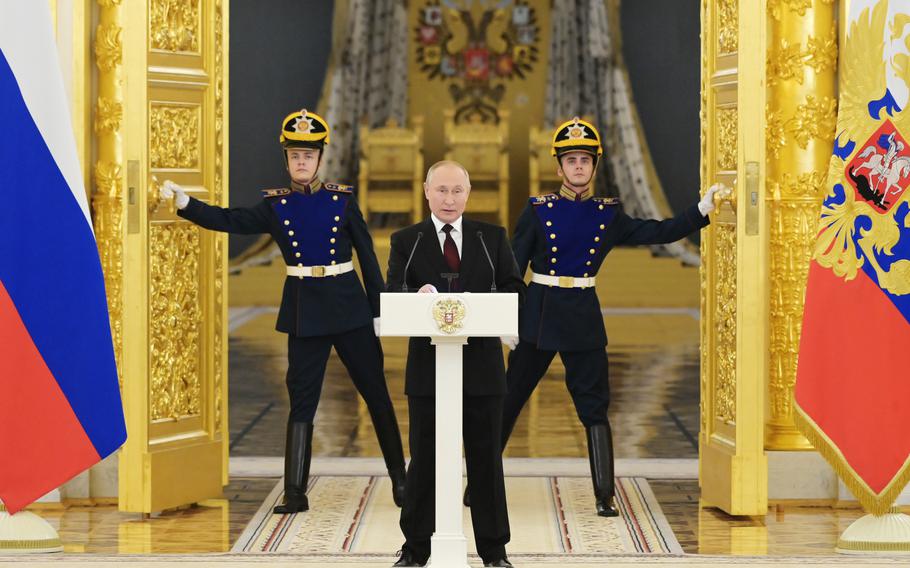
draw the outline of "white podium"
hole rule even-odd
[[[435,568],[467,568],[467,542],[463,532],[462,479],[462,455],[463,389],[462,348],[470,337],[518,336],[518,298],[516,293],[447,294],[383,293],[380,297],[380,336],[415,337],[429,337],[436,348],[436,426],[435,532],[431,539],[431,556],[429,565]]]

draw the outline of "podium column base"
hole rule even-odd
[[[0,508],[0,554],[34,554],[62,552],[63,546],[55,529],[45,520],[41,517],[28,511],[21,511],[11,516],[5,508]]]
[[[471,568],[467,561],[467,538],[462,534],[441,534],[435,533],[431,538],[431,556],[427,565],[432,568]]]
[[[859,555],[888,555],[903,554],[910,555],[910,516],[900,513],[894,508],[891,512],[880,516],[868,514],[853,522],[844,532],[839,539],[836,549],[836,553]]]

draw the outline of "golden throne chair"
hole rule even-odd
[[[551,155],[552,139],[554,127],[545,127],[531,126],[529,133],[529,196],[536,196],[558,190],[562,180],[557,173],[557,164],[555,158]]]
[[[372,129],[363,125],[360,130],[360,164],[358,184],[358,199],[364,218],[369,222],[370,213],[378,212],[409,213],[412,224],[419,222],[423,216],[423,191],[422,187],[424,162],[422,153],[423,131],[423,117],[417,116],[412,119],[412,130],[398,125],[392,118],[384,126]]]
[[[445,158],[463,164],[468,171],[472,185],[471,196],[468,203],[468,210],[474,213],[492,213],[497,215],[499,223],[508,228],[509,216],[509,180],[508,157],[509,117],[508,111],[501,111],[499,124],[470,123],[455,123],[453,110],[447,110],[444,114]]]

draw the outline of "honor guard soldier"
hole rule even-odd
[[[520,412],[558,352],[565,366],[567,386],[579,417],[586,429],[589,458],[598,515],[608,517],[618,514],[613,504],[614,480],[612,438],[607,412],[609,401],[608,367],[606,351],[607,339],[599,300],[595,288],[595,279],[606,256],[615,246],[671,243],[709,224],[707,213],[714,209],[713,196],[722,186],[712,186],[702,201],[673,218],[663,221],[635,219],[624,213],[618,199],[593,197],[591,183],[602,151],[600,134],[592,124],[577,117],[560,125],[554,133],[551,154],[556,157],[563,183],[557,192],[531,198],[518,221],[512,241],[515,259],[523,276],[530,263],[532,275],[525,302],[520,311],[518,341],[509,357],[502,429],[504,448]]]
[[[179,216],[208,229],[240,234],[270,233],[282,252],[287,272],[276,329],[288,334],[288,368],[286,381],[290,402],[285,458],[285,502],[274,509],[275,513],[294,513],[308,510],[307,488],[312,450],[313,424],[330,351],[333,346],[369,410],[392,483],[394,502],[401,507],[405,489],[404,457],[399,429],[385,380],[381,347],[376,331],[378,327],[379,295],[385,286],[366,224],[349,186],[319,181],[317,174],[324,148],[330,141],[328,124],[318,115],[304,110],[290,114],[282,121],[280,138],[291,187],[262,190],[262,201],[254,207],[229,209],[212,206],[190,197],[175,183],[167,180],[160,191],[163,198],[175,198]],[[365,287],[361,285],[352,263],[352,250],[357,252]]]

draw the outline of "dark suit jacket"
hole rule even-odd
[[[208,229],[239,234],[270,233],[278,245],[287,265],[299,264],[293,242],[297,241],[308,254],[316,254],[317,265],[329,264],[329,250],[334,251],[331,257],[340,263],[352,260],[352,248],[356,250],[364,280],[366,293],[355,271],[332,277],[310,278],[286,277],[276,329],[300,337],[338,334],[372,324],[372,318],[379,316],[379,294],[384,288],[381,270],[375,255],[371,237],[357,204],[350,192],[323,189],[311,196],[293,195],[301,202],[290,225],[286,226],[276,213],[275,201],[280,197],[266,197],[256,206],[244,208],[223,208],[209,205],[192,198],[185,209],[178,211],[178,215]],[[307,234],[308,227],[325,224],[326,236]],[[329,226],[336,226],[338,230],[331,234],[335,242],[329,243]],[[288,227],[297,227],[298,231],[292,239],[287,233]]]
[[[600,304],[595,288],[559,288],[530,283],[527,299],[520,311],[520,340],[534,343],[540,350],[561,351],[578,351],[602,348],[608,344]],[[611,201],[603,211],[605,218],[594,224],[595,232],[573,242],[561,243],[558,252],[561,257],[579,256],[591,259],[590,276],[596,275],[609,252],[616,246],[657,244],[674,242],[707,225],[710,221],[698,211],[697,205],[691,206],[673,218],[661,221],[633,218],[623,212],[620,205]],[[558,223],[546,228],[535,209],[551,201],[557,207],[577,207],[548,194],[537,201],[533,198],[518,220],[512,242],[520,274],[524,275],[529,265],[534,272],[548,275],[553,266],[551,247],[548,239],[551,230],[563,232]],[[578,225],[580,220],[576,217],[571,220]]]
[[[481,231],[495,269],[495,281],[498,292],[514,292],[519,294],[519,304],[523,301],[526,287],[519,275],[505,229],[499,226],[463,218],[462,225],[463,236],[460,272],[461,292],[489,293],[494,276],[477,232]],[[434,224],[430,218],[423,222],[398,231],[391,236],[391,248],[387,278],[387,290],[400,292],[405,279],[410,290],[414,292],[426,283],[432,284],[440,291],[448,291],[448,284],[441,274],[450,272],[444,259]],[[500,340],[496,338],[475,338],[471,337],[463,350],[464,393],[471,396],[503,395],[506,391],[505,371]],[[410,396],[435,396],[435,348],[426,337],[410,338],[406,370],[405,393]],[[418,233],[422,233],[406,275],[404,270],[408,257],[418,237]]]

